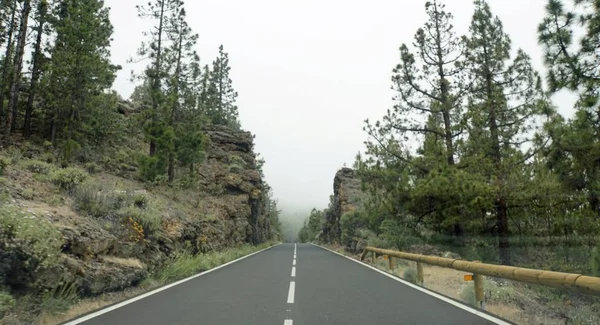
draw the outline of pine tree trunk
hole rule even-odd
[[[156,151],[156,130],[157,116],[159,105],[158,95],[160,91],[160,84],[161,86],[160,77],[161,60],[162,50],[162,39],[164,18],[164,14],[165,0],[161,0],[161,6],[159,18],[158,36],[157,45],[156,51],[157,51],[155,63],[154,79],[152,85],[152,103],[151,138],[150,143],[149,154],[151,157],[155,155]]]
[[[13,42],[14,30],[16,14],[16,0],[13,5],[9,29],[7,33],[8,37],[7,42],[2,73],[0,81],[0,124],[5,113],[4,112],[5,88],[8,81],[9,69],[11,65],[11,56],[13,49]]]
[[[46,15],[47,4],[46,0],[42,0],[39,5],[38,10],[38,25],[36,31],[36,40],[34,48],[31,83],[26,106],[25,117],[23,125],[23,136],[25,139],[29,139],[31,126],[31,116],[33,109],[33,103],[40,73],[40,60],[42,55],[41,48],[42,39]]]
[[[174,77],[174,100],[171,112],[169,123],[171,127],[174,127],[175,121],[176,112],[178,107],[179,93],[179,80],[181,73],[181,69],[183,37],[183,23],[180,25],[178,45],[177,50],[178,50],[177,57],[176,69]],[[168,177],[168,182],[171,183],[173,182],[175,175],[175,157],[174,152],[170,152],[169,156]]]
[[[14,123],[14,119],[16,116],[18,96],[18,85],[20,80],[25,46],[27,35],[27,26],[29,15],[31,8],[31,0],[23,0],[23,11],[21,17],[19,32],[19,36],[14,60],[13,65],[12,77],[10,86],[9,103],[6,116],[7,116],[5,127],[5,138],[8,139],[10,135],[11,129]]]

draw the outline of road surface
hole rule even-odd
[[[86,320],[78,319],[65,323],[69,325],[127,324],[132,325],[200,325],[222,325],[244,324],[253,325],[309,325],[408,324],[412,325],[449,324],[472,325],[510,324],[487,315],[476,315],[472,309],[446,299],[445,301],[428,293],[404,284],[371,268],[316,246],[305,244],[281,244],[190,280],[108,311],[101,311],[88,315]]]

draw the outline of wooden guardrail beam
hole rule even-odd
[[[448,268],[480,275],[507,279],[522,282],[547,286],[560,289],[564,289],[591,295],[600,296],[600,278],[578,274],[549,271],[483,263],[433,256],[422,255],[378,248],[369,246],[365,248],[360,260],[364,259],[367,252],[374,254],[386,255],[420,263]]]

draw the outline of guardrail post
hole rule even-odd
[[[392,270],[394,270],[393,257],[388,255],[389,265],[390,270],[394,271]]]
[[[371,255],[372,259],[372,262],[375,266],[376,260],[376,253],[374,252],[372,252],[372,257]]]
[[[481,309],[485,310],[484,284],[484,279],[483,275],[477,274],[473,274],[474,285],[475,293],[475,297],[476,303]],[[473,262],[480,263],[482,262],[481,261],[475,261]]]
[[[421,262],[416,262],[417,264],[417,284],[421,286],[424,286],[424,280],[423,267]]]

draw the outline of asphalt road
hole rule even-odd
[[[306,244],[284,244],[272,248],[193,279],[81,322],[77,320],[65,323],[71,325],[77,324],[92,325],[107,324],[154,325],[165,324],[174,325],[225,324],[272,325],[395,324],[417,325],[444,324],[478,325],[505,324],[500,321],[488,320],[440,299],[401,283],[374,270],[318,247]]]

